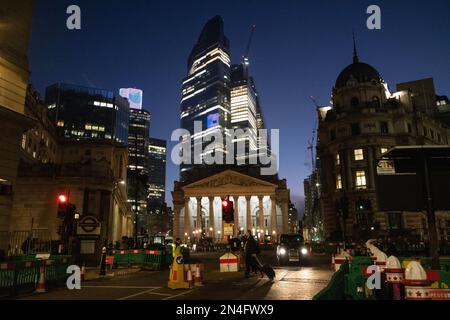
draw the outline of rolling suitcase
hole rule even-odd
[[[271,280],[273,280],[275,277],[275,272],[273,268],[268,264],[262,264],[256,256],[255,258],[256,262],[258,265],[261,271]]]

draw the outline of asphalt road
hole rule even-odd
[[[332,275],[330,268],[330,258],[326,256],[314,256],[304,265],[277,266],[274,252],[268,251],[261,253],[261,260],[274,266],[276,277],[273,282],[265,277],[256,276],[246,279],[243,272],[231,273],[220,273],[218,259],[221,253],[196,253],[192,255],[200,259],[205,265],[204,286],[186,290],[172,290],[167,287],[169,271],[142,271],[128,275],[111,278],[107,277],[101,279],[83,282],[81,290],[69,290],[65,288],[59,288],[43,294],[34,294],[21,299],[42,300],[187,300],[260,300],[266,299],[273,300],[309,300],[319,291],[326,286]]]

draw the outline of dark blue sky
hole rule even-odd
[[[57,0],[35,0],[33,29],[30,53],[32,82],[42,94],[46,86],[58,81],[115,90],[121,87],[136,87],[144,90],[144,106],[152,113],[151,136],[170,140],[171,131],[179,127],[180,82],[186,74],[187,57],[205,22],[214,15],[221,14],[225,23],[225,31],[231,43],[232,60],[237,63],[245,48],[252,23],[257,25],[250,54],[252,72],[262,100],[262,106],[268,128],[280,128],[280,177],[286,177],[295,203],[303,193],[303,180],[310,171],[307,147],[315,121],[315,108],[308,96],[315,96],[319,104],[328,104],[333,84],[340,71],[352,61],[352,30],[356,32],[360,60],[374,66],[383,76],[393,92],[396,83],[434,76],[437,94],[450,94],[450,1],[364,1],[234,0],[221,1],[187,0],[174,1],[160,0]],[[80,5],[82,12],[82,31],[69,31],[66,27],[66,7],[71,4]],[[380,5],[382,12],[382,30],[371,31],[366,28],[366,8],[372,4]],[[171,190],[174,180],[178,179],[178,168],[168,161],[167,178],[167,191]],[[167,200],[171,205],[171,197],[168,191]]]

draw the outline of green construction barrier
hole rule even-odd
[[[349,272],[345,276],[345,294],[347,299],[354,300],[367,300],[372,296],[370,292],[369,293],[366,284],[367,278],[363,274],[363,267],[367,267],[373,264],[371,258],[367,256],[355,256],[349,264]]]
[[[31,261],[27,262],[21,263],[16,264],[15,269],[15,274],[16,272],[15,279],[15,287],[19,287],[26,286],[31,284],[35,284],[38,280],[39,272],[39,263],[36,261]]]
[[[327,286],[317,294],[313,298],[313,300],[346,300],[345,289],[345,276],[348,272],[348,262],[343,263],[340,268],[337,272],[336,271]]]
[[[67,267],[72,264],[70,256],[63,257],[59,257],[55,260],[33,261],[17,261],[0,264],[0,295],[14,296],[17,293],[25,290],[28,291],[35,289],[36,284],[39,280],[41,268],[45,266],[45,277],[46,285],[56,285],[63,282],[67,279]]]
[[[10,261],[17,262],[32,261],[36,261],[36,255],[34,254],[30,255],[26,255],[10,256],[9,259]]]
[[[144,251],[146,250],[140,249],[132,249],[134,250],[129,250],[128,255],[129,253],[129,264],[132,265],[142,265],[144,261],[145,252]]]
[[[407,263],[405,262],[414,260],[419,261],[422,266],[425,270],[430,270],[431,268],[431,258],[427,257],[397,257],[401,263],[404,268],[406,268]],[[450,272],[450,257],[441,257],[439,258],[440,264],[440,269],[441,271]]]
[[[128,250],[114,250],[112,255],[114,258],[114,265],[117,267],[128,267],[130,264],[130,260]]]
[[[1,264],[0,265],[0,288],[9,288],[14,286],[14,280],[15,272],[14,268],[10,268],[9,265],[11,264],[3,263]]]
[[[145,253],[143,266],[152,270],[159,270],[162,268],[163,260],[163,252],[160,250],[145,250]]]
[[[450,272],[442,271],[440,271],[440,287],[444,289],[450,289]]]

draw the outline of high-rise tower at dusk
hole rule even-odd
[[[192,164],[181,164],[181,179],[184,180],[193,173],[193,171],[204,165],[204,157],[208,151],[201,154],[199,158],[194,160],[194,144],[199,143],[203,146],[211,144],[202,142],[202,136],[203,141],[219,130],[225,140],[225,129],[229,126],[230,118],[230,67],[229,40],[224,34],[224,25],[221,17],[216,16],[206,23],[188,59],[188,74],[182,83],[181,114],[181,127],[188,130],[191,134],[191,160]],[[224,156],[226,151],[223,144],[217,142],[210,152],[215,152],[216,157]],[[194,121],[202,122],[202,132],[194,136]]]

